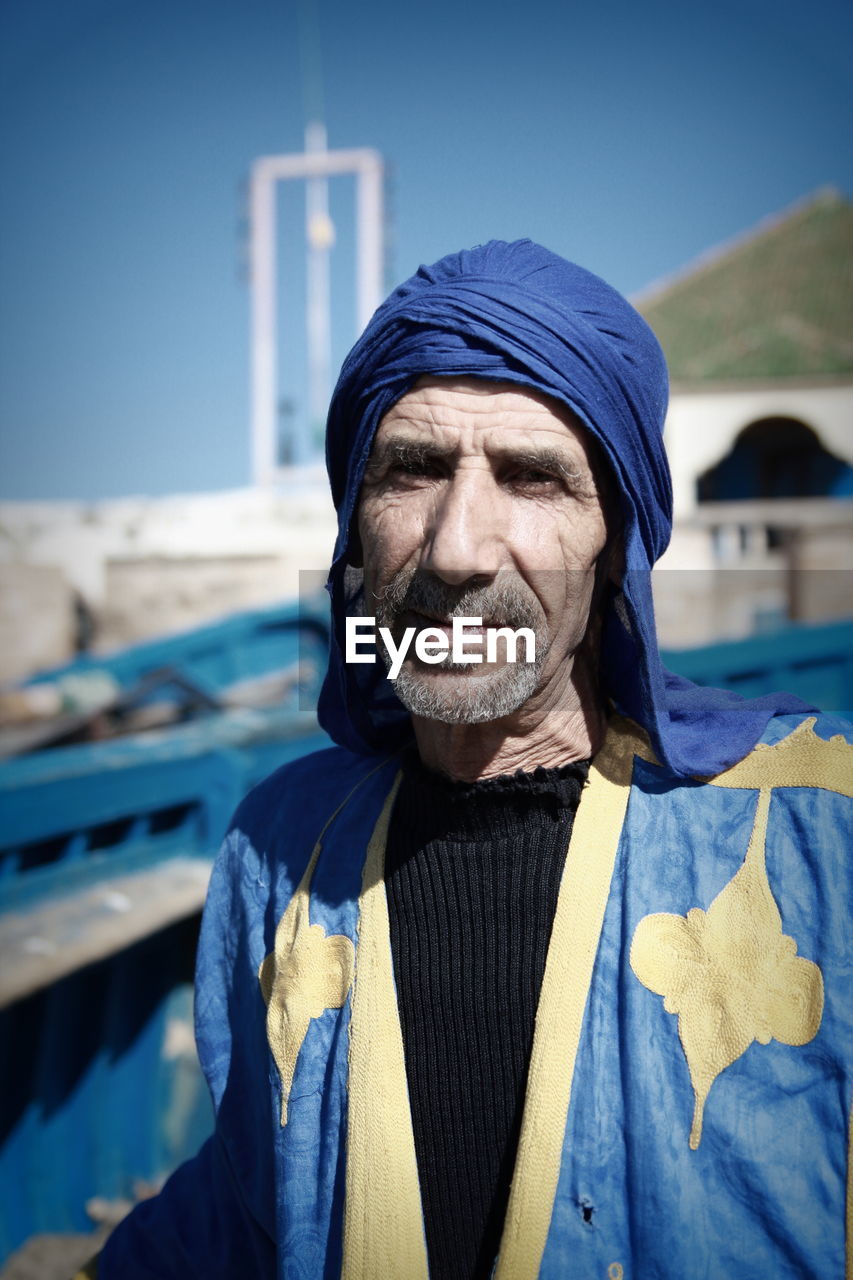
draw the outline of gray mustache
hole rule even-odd
[[[481,586],[464,585],[456,587],[430,575],[416,572],[412,575],[404,572],[394,576],[377,601],[377,618],[379,625],[391,626],[399,615],[407,611],[421,612],[447,620],[459,616],[480,618],[493,625],[513,628],[528,627],[535,630],[543,621],[541,610],[515,579],[511,577]]]

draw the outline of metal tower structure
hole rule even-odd
[[[309,417],[294,441],[295,462],[305,461],[310,447],[310,426],[325,414],[330,372],[330,309],[329,252],[334,241],[334,230],[328,212],[328,179],[333,176],[353,174],[356,180],[356,250],[357,326],[360,333],[383,297],[383,164],[381,154],[370,148],[327,151],[325,126],[315,123],[307,127],[305,152],[257,158],[251,169],[250,187],[251,359],[252,407],[252,477],[256,486],[269,487],[277,474],[278,336],[277,309],[277,183],[296,179],[306,183],[307,321],[309,378]]]

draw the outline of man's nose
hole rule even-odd
[[[494,576],[502,566],[502,541],[499,529],[499,504],[490,477],[482,472],[468,471],[454,475],[437,496],[431,519],[427,527],[421,567],[450,584],[459,585],[473,576]]]

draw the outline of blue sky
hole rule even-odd
[[[427,260],[493,237],[530,236],[600,273],[625,292],[635,291],[825,183],[853,195],[850,58],[853,47],[853,7],[838,0],[720,0],[713,6],[666,0],[507,4],[451,0],[409,6],[388,0],[0,0],[0,498],[84,498],[234,487],[249,480],[248,295],[245,273],[244,187],[253,157],[301,149],[307,112],[323,111],[332,147],[367,145],[380,149],[390,166],[389,287]],[[305,394],[301,334],[301,198],[294,190],[282,196],[283,394],[301,405]],[[352,192],[340,179],[331,192],[339,243],[333,256],[335,362],[354,338],[351,247]]]

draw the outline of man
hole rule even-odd
[[[841,723],[812,717],[784,694],[752,703],[692,686],[662,670],[655,639],[649,570],[666,545],[672,515],[662,436],[667,377],[659,347],[640,317],[605,283],[529,242],[491,244],[426,267],[389,297],[345,363],[329,415],[328,463],[340,528],[329,582],[335,632],[319,715],[339,748],[300,760],[270,777],[241,805],[214,872],[201,936],[197,982],[197,1040],[218,1113],[215,1137],[115,1233],[102,1255],[100,1276],[427,1277],[696,1277],[837,1276],[842,1274],[850,1080],[848,868],[853,752]],[[384,628],[385,664],[346,660],[353,618]],[[446,653],[461,617],[478,663]],[[532,660],[513,660],[506,631],[533,634]]]

